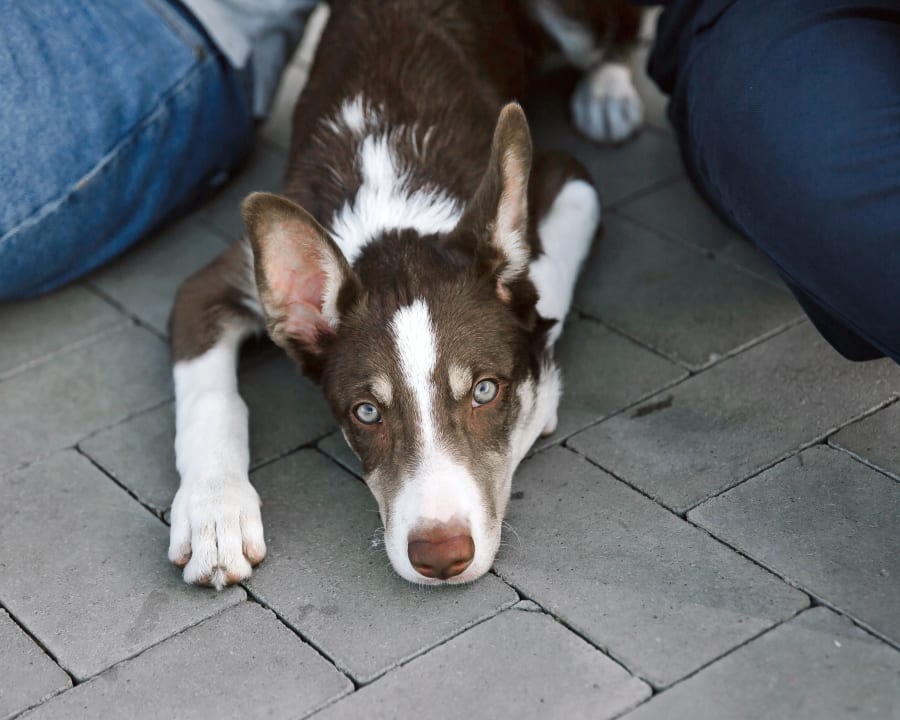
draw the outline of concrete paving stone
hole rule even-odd
[[[339,430],[324,438],[318,443],[317,447],[345,469],[360,478],[363,476],[363,470],[361,462],[356,456]]]
[[[177,289],[184,279],[206,265],[225,250],[227,243],[223,237],[191,218],[176,224],[138,245],[116,261],[90,276],[88,282],[123,307],[127,312],[143,321],[163,335],[168,333],[167,322]]]
[[[747,239],[726,224],[708,205],[689,180],[684,178],[641,196],[622,205],[617,211],[638,223],[660,233],[706,250],[724,262],[744,269],[780,288],[785,286],[772,262]]]
[[[79,449],[136,496],[141,502],[160,514],[170,507],[179,482],[174,453],[175,413],[173,403],[167,403],[149,411],[137,415],[106,430],[100,432],[79,443]]]
[[[890,398],[900,388],[900,368],[888,360],[850,364],[835,352],[809,323],[804,322],[682,383],[632,411],[616,415],[569,439],[568,445],[672,509],[683,512],[845,424]]]
[[[266,122],[262,128],[260,134],[274,145],[286,151],[290,146],[293,112],[299,96],[306,83],[309,71],[309,66],[304,64],[292,64],[287,67],[282,75],[279,87]]]
[[[243,367],[240,373],[240,391],[249,409],[249,432],[251,468],[286,454],[323,436],[335,427],[330,411],[319,391],[311,382],[300,376],[296,367],[282,352],[275,352]],[[101,432],[80,443],[80,448],[146,505],[161,513],[169,509],[179,483],[174,454],[175,412],[173,403],[167,403]]]
[[[287,160],[287,154],[284,149],[270,144],[263,139],[256,143],[253,151],[245,166],[213,197],[199,210],[198,216],[201,221],[210,225],[223,234],[229,241],[236,240],[242,235],[244,230],[240,212],[240,204],[248,194],[255,191],[278,192],[281,188]]]
[[[900,513],[900,484],[840,452],[820,445],[791,458],[726,493],[704,503],[689,514],[689,519],[833,607],[837,608],[900,647],[900,539],[896,530]]]
[[[648,231],[625,219],[607,215],[605,233],[594,246],[576,290],[575,303],[579,309],[603,321],[672,359],[697,370],[748,343],[802,317],[804,312],[787,292],[736,270],[680,243]]]
[[[183,720],[214,718],[300,718],[352,691],[352,683],[281,623],[272,612],[250,602],[245,602],[175,636],[45,704],[26,717],[32,720],[57,718],[61,720],[83,717],[113,720],[124,718],[178,718]]]
[[[73,285],[37,299],[0,304],[0,378],[7,376],[24,364],[35,361],[111,327],[125,322],[125,318],[113,307],[84,287]]]
[[[53,695],[71,686],[71,681],[68,675],[55,664],[16,624],[4,610],[0,608],[0,718],[5,720]]]
[[[847,451],[900,480],[900,401],[844,428],[829,439],[829,444]]]
[[[627,720],[766,720],[836,720],[840,718],[867,718],[882,720],[900,720],[900,653],[854,626],[848,620],[820,606],[810,610],[769,632],[626,715]]]
[[[0,602],[53,654],[61,666],[81,681],[246,598],[242,589],[236,587],[221,593],[186,585],[166,557],[168,529],[107,478],[84,457],[73,451],[62,451],[41,462],[0,479]]]
[[[394,574],[376,532],[381,525],[376,503],[365,486],[315,450],[303,450],[254,472],[251,479],[262,497],[268,559],[255,570],[248,587],[339,667],[359,682],[366,683],[390,669],[518,601],[517,594],[492,574],[464,587],[425,588],[411,584]]]
[[[664,133],[652,131],[641,132],[633,139],[621,145],[599,145],[577,134],[572,128],[569,115],[569,100],[579,76],[573,70],[566,69],[549,73],[537,83],[527,100],[525,106],[537,150],[558,150],[568,152],[584,164],[597,185],[601,200],[605,207],[610,207],[637,193],[669,180],[683,176],[683,169],[676,143],[673,138]]]
[[[513,481],[514,494],[506,520],[516,533],[506,537],[494,569],[501,577],[633,671],[659,688],[670,685],[743,642],[806,607],[809,598],[576,455],[562,448],[552,448],[524,462]]]
[[[604,417],[612,414],[687,376],[684,369],[591,320],[572,320],[568,321],[557,347],[556,357],[562,371],[563,392],[558,411],[558,424],[556,432],[548,438],[539,438],[535,448],[546,447]]]
[[[571,720],[582,718],[601,720],[615,717],[635,706],[651,694],[649,687],[548,616],[524,612],[504,612],[455,638],[332,706],[316,716],[316,720],[333,720],[357,718],[430,718],[436,720],[466,719],[483,717],[546,720],[552,718]]]
[[[0,383],[0,473],[49,454],[55,450],[72,445],[90,433],[163,401],[172,394],[168,351],[164,343],[148,331],[134,326],[126,326],[103,334],[91,342],[59,354]]]
[[[309,380],[301,375],[298,366],[282,352],[277,351],[269,358],[241,371],[239,381],[240,391],[249,409],[249,437],[252,468],[314,441],[335,430],[337,426],[329,406],[318,388]]]

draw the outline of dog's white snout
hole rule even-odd
[[[410,581],[425,584],[468,582],[481,576],[490,567],[497,544],[488,537],[484,502],[477,482],[464,467],[445,460],[440,463],[430,463],[422,468],[431,472],[418,472],[402,484],[402,489],[394,498],[387,512],[386,547],[390,561],[398,574]]]

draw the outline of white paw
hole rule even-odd
[[[246,478],[227,482],[183,482],[172,504],[170,540],[168,558],[176,565],[184,568],[183,577],[187,583],[213,586],[220,590],[225,586],[247,579],[251,574],[252,568],[264,559],[266,551],[258,494]]]
[[[585,74],[576,88],[571,100],[571,107],[574,125],[583,134],[596,142],[621,142],[638,130],[643,121],[643,103],[633,83],[629,67],[620,63],[605,63]]]

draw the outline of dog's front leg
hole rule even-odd
[[[258,495],[249,481],[248,416],[246,405],[238,394],[236,371],[238,348],[245,337],[261,328],[247,249],[239,242],[208,266],[187,280],[179,291],[171,318],[176,402],[176,462],[182,482],[172,504],[169,559],[184,570],[185,582],[222,587],[248,578],[252,567],[262,561],[266,552]]]

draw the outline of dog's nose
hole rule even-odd
[[[443,579],[445,580],[460,574],[470,565],[474,557],[475,545],[468,529],[461,524],[440,524],[424,530],[415,530],[408,536],[408,557],[415,570],[425,577]]]

